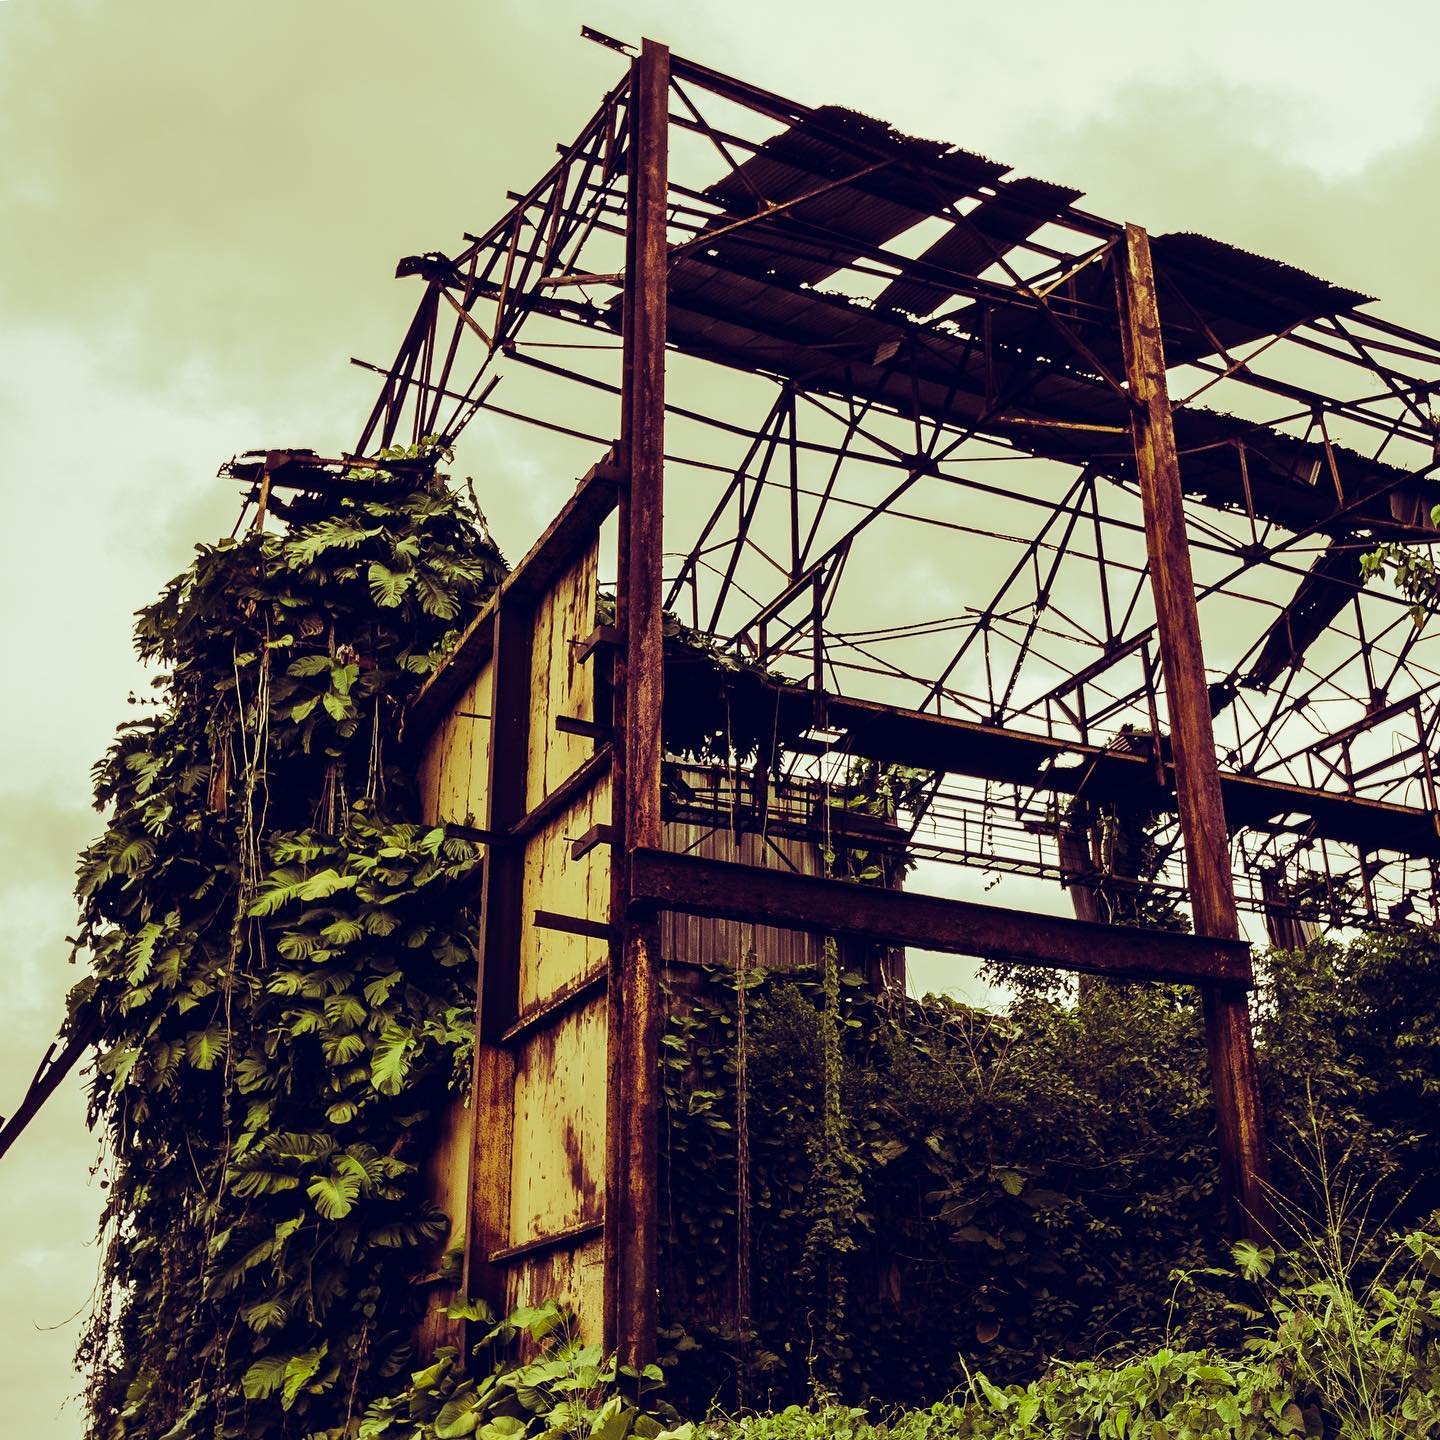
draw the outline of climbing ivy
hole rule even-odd
[[[70,1031],[95,1040],[90,1112],[108,1147],[103,1285],[81,1352],[93,1436],[338,1435],[406,1365],[417,1300],[413,1276],[442,1239],[445,1222],[422,1195],[416,1164],[426,1121],[467,1072],[472,1035],[477,851],[465,841],[423,824],[395,736],[404,704],[505,572],[477,508],[434,470],[443,455],[426,446],[387,453],[378,467],[352,470],[323,491],[272,502],[286,524],[199,549],[193,562],[137,620],[137,651],[157,668],[152,692],[95,769],[95,798],[108,824],[79,862],[80,950],[92,968],[71,994]]]

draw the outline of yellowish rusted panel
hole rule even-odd
[[[609,824],[611,788],[608,776],[526,844],[524,861],[523,900],[527,921],[537,910],[607,922],[609,917],[611,877],[610,846],[600,843],[579,858],[571,858],[571,840],[587,833],[595,824]],[[519,993],[522,1012],[607,961],[607,941],[527,924],[522,932]]]
[[[555,722],[558,716],[593,722],[593,662],[577,662],[575,641],[583,640],[595,627],[597,548],[593,547],[562,576],[537,607],[531,669],[532,676],[527,777],[527,809],[533,809],[593,754],[595,746],[592,739],[557,730]]]
[[[516,1265],[510,1279],[509,1294],[511,1306],[534,1305],[552,1297],[573,1310],[577,1316],[581,1342],[588,1344],[601,1344],[603,1327],[604,1279],[604,1259],[603,1238],[596,1236],[575,1248],[558,1250],[521,1261]]]
[[[488,661],[457,699],[450,712],[433,733],[423,753],[419,771],[422,817],[429,823],[483,824],[486,808],[491,720],[492,669]]]
[[[539,1030],[520,1048],[516,1058],[510,1223],[510,1243],[516,1245],[552,1235],[599,1216],[603,1210],[606,1085],[606,1017],[603,995]]]
[[[534,809],[595,754],[594,740],[557,729],[557,717],[594,721],[594,661],[578,662],[575,645],[594,629],[597,551],[594,546],[562,576],[537,608],[532,656],[532,693],[527,776],[527,809]],[[610,918],[610,847],[600,844],[578,859],[571,857],[571,841],[610,819],[610,784],[607,778],[525,843],[523,905],[527,923],[537,910],[603,922]],[[521,940],[519,1005],[522,1012],[604,963],[609,949],[605,941],[525,924]]]

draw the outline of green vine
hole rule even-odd
[[[273,503],[288,525],[206,547],[136,623],[138,653],[160,667],[145,715],[124,726],[95,772],[96,805],[110,812],[105,833],[80,857],[78,946],[94,969],[72,992],[70,1029],[96,1040],[90,1116],[110,1152],[101,1293],[79,1359],[88,1377],[93,1436],[263,1436],[349,1433],[368,1401],[405,1368],[419,1295],[411,1281],[446,1226],[423,1196],[416,1168],[426,1121],[466,1073],[472,1033],[477,852],[467,842],[420,823],[407,771],[392,743],[404,703],[505,571],[479,513],[427,467],[354,471],[325,492]],[[444,458],[423,447],[384,458]]]

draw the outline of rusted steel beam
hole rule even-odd
[[[1157,294],[1148,236],[1142,228],[1127,224],[1123,266],[1117,267],[1117,296],[1124,355],[1132,402],[1131,419],[1171,733],[1177,801],[1187,861],[1191,905],[1197,934],[1235,941],[1240,936],[1230,863],[1226,817],[1214,742],[1210,705],[1186,527],[1183,490],[1169,397]],[[1256,1238],[1270,1234],[1274,1222],[1268,1189],[1268,1160],[1247,999],[1228,988],[1207,984],[1203,997],[1222,1166],[1236,1231]]]
[[[642,847],[631,852],[632,903],[680,913],[745,922],[898,946],[907,946],[1122,979],[1194,984],[1206,981],[1243,991],[1251,982],[1250,948],[1244,941],[1113,926],[1022,911]]]
[[[467,1219],[462,1264],[462,1294],[476,1295],[502,1311],[507,1303],[506,1278],[489,1257],[509,1240],[510,1161],[514,1115],[514,1058],[502,1040],[518,1009],[524,858],[519,846],[489,845],[485,857],[477,991]],[[510,832],[525,816],[534,613],[524,594],[508,594],[497,594],[491,635],[493,675],[485,830],[493,834]]]
[[[654,1359],[657,1323],[659,935],[657,914],[631,904],[629,854],[636,847],[661,843],[661,723],[664,670],[662,613],[663,488],[668,257],[667,243],[669,50],[646,39],[631,71],[628,113],[630,128],[630,190],[627,209],[620,454],[627,478],[620,496],[617,577],[617,628],[624,642],[616,658],[616,733],[613,782],[612,917],[620,936],[612,943],[608,999],[605,1343],[627,1364],[642,1365]]]
[[[546,1028],[571,1013],[604,989],[607,981],[608,967],[596,967],[564,985],[545,998],[523,1011],[501,1037],[502,1041],[512,1049],[528,1039],[539,1030]]]
[[[531,1259],[557,1249],[574,1249],[586,1240],[602,1231],[604,1224],[603,1218],[583,1220],[554,1233],[492,1251],[488,1257],[492,1265],[507,1265],[523,1259]]]

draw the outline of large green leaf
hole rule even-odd
[[[371,1080],[376,1090],[385,1095],[399,1095],[409,1070],[415,1043],[411,1032],[394,1024],[386,1026],[371,1055]]]

